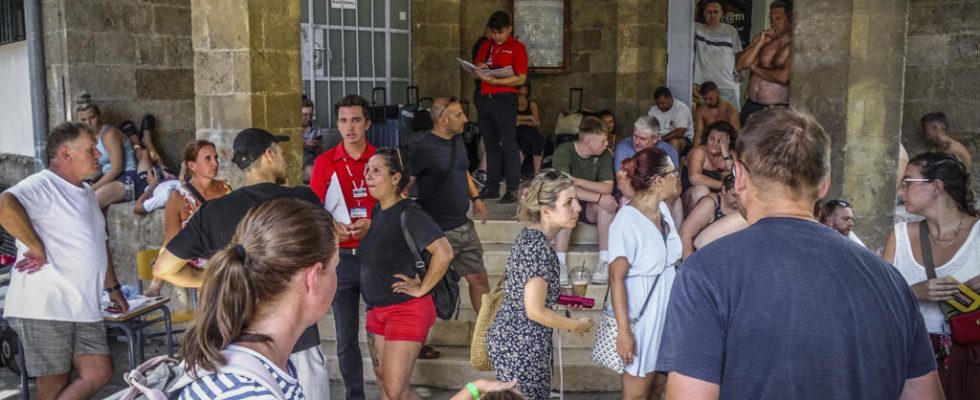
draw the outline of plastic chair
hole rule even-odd
[[[172,329],[172,324],[177,322],[170,312],[168,306],[160,306],[159,308],[148,313],[134,318],[118,321],[106,321],[106,327],[122,330],[126,334],[129,345],[129,361],[133,368],[143,362],[143,340],[161,336],[165,336],[168,355],[173,356],[174,331]],[[156,248],[137,251],[136,258],[138,280],[137,284],[139,292],[143,294],[143,280],[153,280],[152,267],[153,261],[160,251]],[[147,335],[143,335],[143,330],[150,327],[157,326],[162,322],[165,328],[164,332]]]
[[[153,262],[159,253],[160,249],[156,248],[152,248],[140,251],[136,255],[138,279],[138,291],[142,294],[144,290],[143,285],[143,281],[150,281],[154,280],[152,268]],[[178,324],[191,322],[194,318],[194,313],[193,309],[196,309],[197,303],[196,289],[189,289],[192,309],[188,309],[174,310],[171,314],[171,320],[172,324]],[[172,331],[174,335],[179,334],[185,331],[182,329]],[[158,334],[152,336],[155,337],[160,335]]]

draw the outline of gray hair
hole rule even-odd
[[[648,133],[650,134],[647,136],[658,135],[660,130],[660,126],[659,122],[656,118],[646,115],[639,117],[634,124],[634,128],[639,131]]]

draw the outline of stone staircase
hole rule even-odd
[[[458,319],[448,321],[438,320],[430,331],[428,343],[441,352],[442,356],[434,360],[417,360],[411,382],[415,385],[452,389],[458,389],[474,379],[493,377],[492,372],[481,372],[474,369],[469,362],[469,342],[476,315],[469,298],[467,282],[463,278],[460,282],[461,306]],[[621,387],[618,375],[591,362],[590,354],[594,339],[594,330],[583,337],[569,332],[561,332],[564,376],[564,387],[566,391],[588,392],[619,391]],[[484,247],[484,258],[491,287],[495,285],[503,274],[512,243],[524,225],[514,219],[515,207],[499,205],[494,201],[488,201],[491,219],[485,224],[475,224]],[[593,225],[580,225],[574,232],[568,254],[568,263],[572,266],[585,265],[591,268],[596,264],[598,256],[597,231]],[[332,312],[328,314],[319,323],[323,348],[328,355],[332,380],[339,385],[342,381],[336,355],[336,338]],[[587,296],[596,299],[596,307],[592,310],[573,311],[572,316],[592,316],[597,322],[606,286],[589,285]],[[375,378],[367,350],[366,337],[363,327],[364,313],[362,309],[361,317],[360,345],[364,358],[365,382],[374,382]],[[551,385],[557,389],[559,384],[557,363]],[[559,354],[556,347],[554,355],[556,361]]]

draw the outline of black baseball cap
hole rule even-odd
[[[248,128],[238,133],[235,138],[233,144],[233,155],[232,160],[239,168],[243,170],[247,168],[265,152],[273,143],[284,142],[289,140],[289,136],[281,135],[273,135],[264,129],[258,128]]]

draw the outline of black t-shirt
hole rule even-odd
[[[391,285],[398,281],[393,275],[400,273],[410,277],[415,276],[418,272],[414,265],[415,261],[402,232],[400,217],[402,212],[407,213],[408,228],[420,252],[424,254],[425,248],[437,239],[444,237],[443,232],[430,216],[411,199],[405,199],[385,210],[380,209],[380,204],[376,205],[372,213],[370,229],[360,242],[357,252],[361,270],[360,281],[363,298],[368,307],[393,305],[411,300],[411,296],[392,292]]]
[[[720,398],[784,399],[807,398],[832,399],[898,399],[907,379],[918,377],[937,369],[930,342],[917,303],[904,279],[895,268],[873,253],[830,228],[816,222],[789,218],[769,217],[760,220],[744,230],[721,239],[693,254],[680,268],[670,296],[656,370],[676,372],[720,385]]]
[[[178,257],[187,260],[198,258],[208,258],[228,244],[231,240],[238,225],[250,208],[264,202],[281,198],[295,198],[305,200],[318,205],[322,204],[317,196],[307,187],[285,187],[271,183],[261,183],[237,189],[222,197],[207,202],[193,214],[184,227],[166,246],[167,250]],[[320,340],[316,324],[302,333],[293,350],[294,353],[304,350],[319,344]]]
[[[470,204],[467,175],[468,159],[463,138],[457,134],[449,141],[429,132],[412,143],[412,158],[410,162],[410,174],[415,177],[418,193],[417,203],[433,218],[443,231],[454,229],[468,222],[467,214]],[[453,155],[453,147],[455,147],[455,155]],[[451,166],[449,162],[454,158]]]

